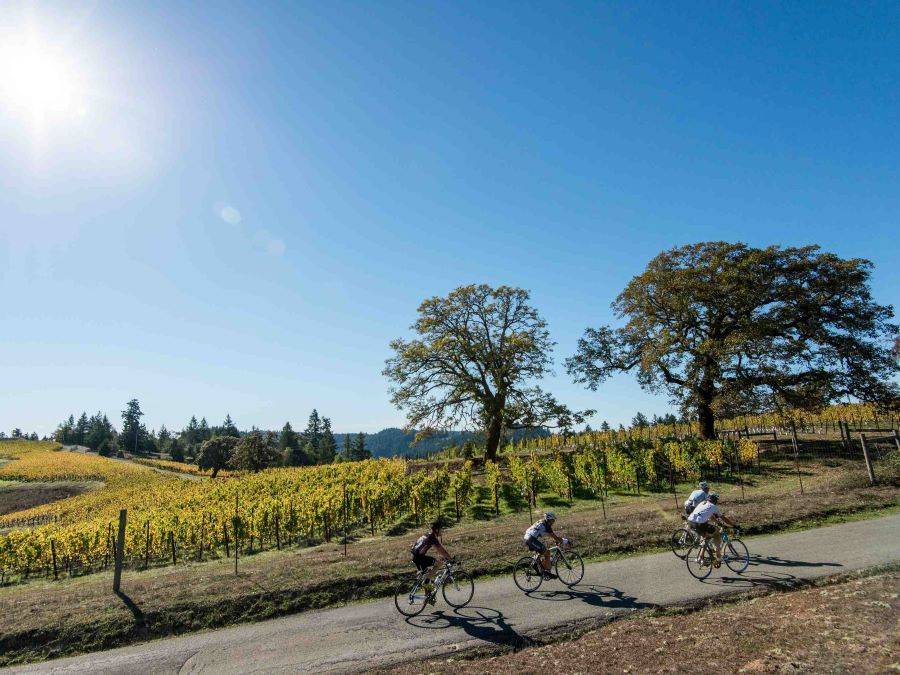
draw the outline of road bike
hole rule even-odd
[[[698,537],[700,542],[691,547],[685,557],[686,566],[691,575],[698,579],[702,580],[708,577],[712,570],[715,557],[715,548],[710,537]],[[726,528],[720,528],[722,535],[722,560],[730,570],[738,574],[746,570],[749,565],[749,553],[747,547],[739,538],[731,536]],[[735,535],[740,533],[740,529],[735,529]]]
[[[682,527],[674,531],[670,539],[670,546],[673,553],[679,558],[684,560],[688,552],[691,548],[699,543],[699,535],[687,525],[686,517],[682,516],[682,518],[685,522]]]
[[[562,548],[558,546],[551,547],[550,569],[553,569],[560,581],[567,586],[571,587],[580,583],[584,575],[584,563],[582,557],[573,549],[573,545],[570,541]],[[517,561],[513,570],[513,579],[516,586],[526,593],[534,592],[540,587],[544,579],[544,572],[540,560],[540,554],[535,553],[530,556],[525,556]]]
[[[421,613],[429,602],[433,603],[440,588],[444,599],[451,607],[458,609],[466,606],[472,599],[474,592],[474,582],[470,574],[464,571],[456,561],[445,561],[435,577],[432,584],[427,584],[426,571],[419,571],[411,578],[401,583],[394,597],[395,606],[400,613],[408,617],[413,617]]]

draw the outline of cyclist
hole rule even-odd
[[[707,500],[709,492],[709,486],[707,482],[701,481],[698,486],[698,488],[692,492],[684,503],[685,516],[690,516],[694,509],[702,503]]]
[[[436,572],[435,558],[426,554],[432,547],[441,558],[447,561],[451,559],[450,555],[439,540],[442,532],[442,523],[439,519],[431,523],[430,530],[421,536],[411,548],[412,560],[419,571],[424,573],[423,587],[429,597],[429,603],[434,604],[434,599],[431,595],[432,582]]]
[[[717,526],[721,523],[737,528],[737,523],[726,517],[718,507],[719,495],[713,492],[709,494],[708,499],[697,506],[688,518],[689,525],[702,537],[706,539],[712,539],[715,544],[716,551],[713,566],[718,568],[721,564],[722,550],[722,541],[721,532]],[[698,557],[698,562],[702,563],[702,559]],[[703,549],[701,547],[700,552],[701,558]]]
[[[540,540],[544,535],[548,535],[555,541],[557,545],[563,545],[564,541],[551,529],[556,519],[554,512],[548,512],[543,515],[542,519],[536,522],[526,530],[524,537],[524,543],[528,549],[539,554],[543,574],[545,578],[549,579],[556,578],[556,575],[550,572],[550,552],[545,544]]]

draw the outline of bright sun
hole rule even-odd
[[[43,127],[52,122],[84,115],[83,89],[75,63],[32,38],[16,44],[8,44],[0,49],[0,94],[7,110],[16,111],[37,127]]]

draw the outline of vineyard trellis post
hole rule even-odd
[[[124,554],[125,532],[127,520],[127,509],[121,509],[119,515],[119,523],[116,541],[114,561],[114,574],[113,587],[114,593],[119,593],[121,584],[121,575],[124,558]]]
[[[875,475],[870,455],[868,451],[865,434],[861,432],[860,437],[861,446],[864,460],[868,476],[869,485],[871,486],[875,484]]]
[[[900,433],[897,429],[893,429],[893,437],[898,451],[900,451]]]
[[[148,519],[145,524],[145,561],[144,568],[147,569],[149,568],[149,558],[151,541],[151,537],[150,524]]]
[[[175,539],[174,536],[174,532],[170,530],[169,533],[169,542],[171,550],[172,562],[173,566],[177,564],[176,549]]]
[[[346,480],[343,483],[343,522],[343,553],[344,557],[347,557],[347,547],[348,525],[348,504]]]
[[[799,447],[795,422],[792,419],[791,424],[792,445],[794,453],[795,463],[801,494],[802,496],[804,493],[804,489],[802,481],[802,478],[799,461]]]
[[[233,522],[234,542],[234,572],[236,576],[238,572],[239,542],[238,522],[239,524],[239,495],[235,494],[235,513]]]
[[[52,538],[50,541],[52,561],[53,568],[54,580],[58,579],[58,575],[57,556],[56,551],[55,542]]]

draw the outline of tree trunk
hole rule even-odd
[[[698,404],[698,415],[700,435],[701,439],[706,440],[711,440],[715,438],[715,423],[714,414],[711,407],[711,401],[701,400]]]
[[[502,417],[498,414],[491,418],[487,431],[486,449],[485,460],[496,461],[496,456],[501,438],[502,428]]]

